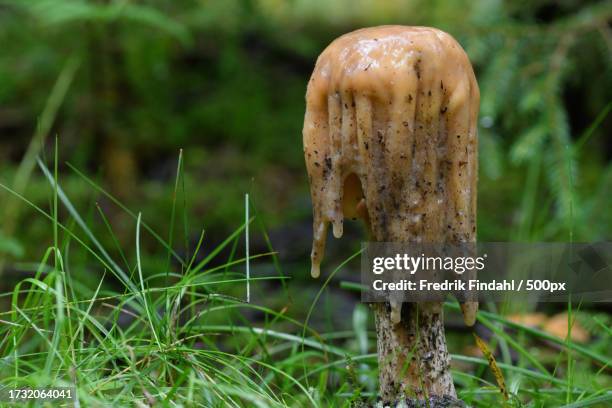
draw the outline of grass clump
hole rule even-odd
[[[74,387],[78,396],[73,406],[193,406],[214,407],[237,406],[278,407],[345,406],[375,403],[377,397],[375,339],[367,307],[354,302],[352,330],[319,330],[319,304],[332,286],[339,287],[337,273],[359,257],[357,252],[340,264],[322,285],[308,305],[295,303],[265,231],[260,231],[269,245],[269,251],[240,258],[242,238],[248,225],[260,225],[248,217],[220,244],[209,247],[203,231],[191,249],[176,250],[174,234],[179,229],[182,164],[182,154],[178,162],[167,240],[145,221],[144,215],[130,211],[84,174],[72,167],[95,192],[110,198],[133,219],[133,251],[123,250],[104,209],[98,204],[88,218],[76,209],[59,184],[57,158],[52,171],[39,159],[38,165],[50,184],[50,211],[46,211],[2,183],[1,187],[49,221],[54,243],[46,249],[31,275],[17,283],[12,291],[0,294],[0,336],[0,387]],[[492,351],[499,345],[513,352],[510,359],[501,358],[497,365],[506,380],[508,396],[501,395],[485,358],[456,353],[451,356],[459,366],[453,372],[460,398],[477,407],[500,403],[510,406],[604,406],[612,401],[609,349],[610,329],[600,318],[591,327],[600,339],[592,348],[511,322],[498,313],[480,312],[479,323],[493,332]],[[275,296],[256,297],[252,303],[246,303],[246,262],[260,264],[248,283]],[[163,252],[164,266],[149,272],[147,258],[153,252]],[[89,226],[93,216],[99,217],[109,236],[100,238]],[[532,355],[534,346],[555,354],[552,363],[537,359]],[[445,304],[449,312],[458,311],[455,303]],[[183,230],[190,225],[185,216]]]

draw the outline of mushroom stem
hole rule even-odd
[[[462,243],[475,241],[476,219],[477,145],[476,124],[479,101],[479,91],[469,60],[459,44],[447,34],[438,30],[424,27],[383,26],[355,31],[338,38],[320,55],[309,83],[303,134],[304,148],[313,201],[314,233],[312,256],[312,276],[318,277],[329,223],[336,238],[342,236],[344,216],[366,219],[373,240],[381,242],[424,243]],[[394,402],[407,397],[456,396],[450,372],[450,361],[444,333],[442,304],[438,303],[399,303],[392,300],[388,303],[374,304],[378,345],[381,396],[385,402]],[[474,324],[476,303],[462,305],[466,325]]]
[[[428,303],[405,303],[401,305],[401,321],[394,324],[393,313],[389,303],[377,303],[372,305],[375,315],[377,338],[377,349],[379,366],[380,398],[387,403],[394,403],[406,395],[421,400],[430,396],[444,396],[457,397],[450,371],[450,361],[445,338],[442,304],[435,302]]]

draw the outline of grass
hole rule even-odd
[[[244,223],[218,245],[209,247],[203,231],[191,252],[173,249],[173,232],[165,239],[145,222],[143,215],[127,208],[79,170],[71,167],[93,191],[105,195],[134,219],[134,251],[122,248],[104,209],[96,205],[96,212],[105,227],[107,237],[96,236],[87,219],[75,207],[58,182],[57,148],[52,172],[40,159],[38,165],[50,184],[51,211],[46,211],[3,183],[0,187],[50,221],[53,245],[46,249],[33,275],[17,283],[11,292],[0,293],[0,300],[9,310],[0,310],[0,387],[74,386],[78,396],[73,406],[203,406],[312,407],[345,406],[376,398],[376,366],[375,341],[368,309],[355,302],[352,330],[320,332],[311,322],[323,311],[322,296],[331,285],[338,285],[337,273],[360,254],[351,255],[332,272],[308,305],[294,305],[286,288],[290,279],[282,272],[263,226],[247,214]],[[507,402],[498,389],[486,359],[455,353],[451,357],[458,366],[453,371],[460,398],[475,406],[586,407],[612,405],[610,366],[611,331],[606,323],[596,319],[592,329],[598,340],[586,347],[513,322],[496,312],[480,311],[477,321],[493,333],[493,343],[502,346],[502,360],[496,363],[504,376],[510,396]],[[250,277],[252,287],[264,286],[285,306],[275,307],[256,297],[252,303],[246,302],[246,264],[268,259],[264,272]],[[269,252],[239,258],[239,243],[248,225],[259,228],[269,246]],[[168,229],[175,232],[179,209],[183,156],[180,152]],[[166,259],[163,273],[148,273],[146,258],[154,252],[162,253],[155,259]],[[304,322],[295,317],[300,307],[308,311]],[[447,302],[448,312],[458,312],[457,303]],[[81,262],[77,253],[85,253],[89,262]],[[580,311],[570,309],[568,320]],[[230,248],[228,260],[219,259]],[[106,248],[101,242],[112,242],[113,248]],[[99,276],[93,281],[84,277],[92,274]],[[359,288],[343,285],[349,291]],[[190,224],[185,217],[183,228]]]

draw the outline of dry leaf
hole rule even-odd
[[[515,323],[531,327],[542,327],[546,322],[549,318],[543,313],[525,313],[521,314],[515,314],[507,316],[507,319]]]
[[[548,333],[562,339],[566,338],[568,334],[568,312],[562,312],[548,319],[548,321],[543,325],[543,330]],[[588,332],[573,315],[572,317],[571,338],[572,341],[580,343],[585,343],[589,341],[590,337]]]

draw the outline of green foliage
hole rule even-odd
[[[133,231],[135,255],[126,257],[127,248],[108,248],[100,243],[107,240],[91,231],[63,191],[56,165],[53,174],[40,162],[41,169],[47,175],[54,204],[51,213],[37,207],[4,185],[0,187],[36,210],[54,229],[53,245],[46,249],[32,276],[17,283],[12,291],[0,292],[0,301],[9,301],[8,309],[0,313],[0,387],[74,387],[81,405],[147,405],[299,407],[367,406],[375,400],[376,357],[374,335],[368,308],[358,304],[353,310],[352,330],[318,330],[310,321],[324,309],[318,304],[334,283],[334,276],[351,265],[360,252],[355,253],[336,268],[314,296],[308,296],[308,314],[279,290],[280,306],[267,306],[270,290],[285,276],[267,267],[250,282],[258,300],[253,303],[244,303],[244,262],[266,261],[270,254],[255,254],[248,260],[236,256],[212,265],[226,247],[242,237],[246,222],[204,257],[197,256],[208,243],[202,236],[188,258],[177,256],[171,245],[143,221],[142,215],[124,208],[130,217],[137,216]],[[473,407],[486,407],[498,404],[513,406],[553,406],[580,407],[612,401],[609,352],[610,334],[608,315],[593,315],[571,310],[599,340],[587,347],[511,321],[498,314],[481,311],[477,320],[516,353],[516,361],[496,363],[508,384],[509,400],[504,402],[490,373],[478,373],[478,367],[488,368],[487,359],[454,353],[452,359],[464,367],[453,371],[460,397]],[[145,256],[176,260],[161,274],[145,273]],[[77,253],[86,251],[95,261],[87,263],[88,274],[74,272],[83,265]],[[534,357],[531,345],[546,342],[549,346],[539,348],[550,356],[546,359]],[[178,199],[168,221],[172,231],[181,205]],[[174,184],[179,187],[182,175],[181,155]],[[459,313],[459,305],[454,302],[444,304],[449,312]],[[60,207],[69,210],[68,223],[59,219]],[[117,243],[110,223],[106,233]],[[121,285],[111,283],[110,275],[116,275]],[[92,191],[103,189],[91,181]]]
[[[21,8],[37,20],[44,26],[64,25],[90,22],[106,24],[119,20],[125,23],[139,24],[164,31],[185,43],[190,42],[190,35],[186,27],[175,20],[165,16],[162,11],[152,7],[142,6],[124,1],[114,1],[106,4],[80,0],[64,0],[60,1],[48,0],[34,0],[26,2],[5,0],[5,3],[17,8]]]

